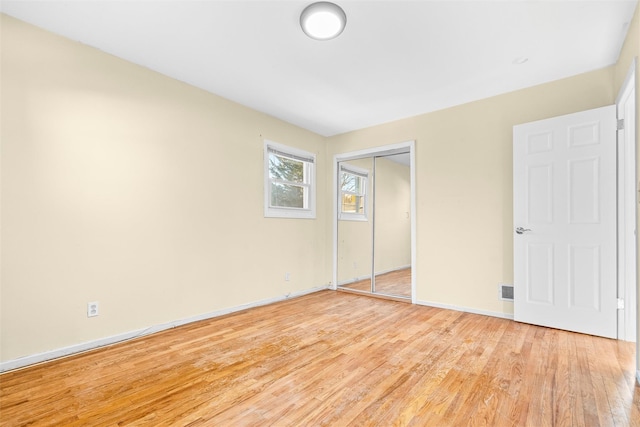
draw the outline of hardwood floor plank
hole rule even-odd
[[[496,376],[496,380],[505,392],[505,397],[499,401],[496,413],[497,424],[508,426],[516,426],[523,415],[526,416],[529,396],[523,393],[525,365],[530,355],[531,347],[530,342],[531,338],[527,331],[532,329],[520,323],[510,322],[501,342],[501,346],[507,350],[500,359],[502,368]]]
[[[595,340],[585,339],[584,344],[587,349],[587,353],[591,356],[589,361],[592,374],[592,382],[593,386],[596,390],[597,396],[598,412],[608,412],[607,416],[600,416],[600,422],[604,425],[628,425],[630,421],[627,416],[627,410],[623,402],[631,397],[628,393],[624,393],[624,386],[619,388],[620,381],[613,381],[607,380],[614,375],[615,365],[617,365],[615,353],[613,349],[613,340],[602,344],[596,349],[594,345]],[[600,364],[597,369],[592,369],[596,363]]]
[[[580,389],[583,405],[584,421],[586,425],[601,425],[601,421],[599,417],[599,411],[602,407],[602,403],[598,402],[598,396],[597,383],[594,383],[592,376],[591,367],[589,360],[592,355],[586,350],[584,338],[592,338],[587,336],[576,336],[575,341],[577,348],[576,359],[580,375],[577,387]]]
[[[640,388],[634,382],[634,344],[518,323],[507,320],[337,292],[325,291],[294,299],[188,325],[94,351],[0,375],[0,426],[263,426],[374,426],[640,426]]]
[[[555,397],[558,402],[566,402],[566,405],[556,405],[557,411],[555,417],[557,424],[563,426],[584,425],[584,415],[582,407],[582,402],[577,393],[573,391],[579,378],[573,362],[576,356],[576,346],[571,344],[566,334],[560,334],[558,345],[562,348],[567,348],[567,351],[559,354],[557,362],[556,374],[554,383]]]

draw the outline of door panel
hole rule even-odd
[[[528,180],[529,184],[527,208],[528,206],[528,222],[534,224],[550,224],[553,220],[553,194],[552,190],[553,174],[553,164],[533,165],[528,168]]]
[[[599,266],[601,265],[600,246],[580,246],[570,245],[569,288],[570,295],[569,302],[571,308],[580,308],[598,311],[600,310],[600,291],[601,284]]]
[[[616,128],[615,105],[521,125],[514,127],[514,227],[523,229],[514,233],[514,314],[517,321],[613,338],[617,336],[616,213]]]
[[[596,224],[600,222],[599,209],[599,158],[589,158],[578,160],[570,160],[568,164],[569,172],[569,220],[571,224],[589,223]]]
[[[528,270],[527,284],[527,301],[530,303],[552,305],[554,289],[553,280],[553,262],[554,258],[553,253],[553,245],[546,243],[530,243],[527,248],[527,265],[535,265],[537,268]]]

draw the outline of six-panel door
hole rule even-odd
[[[615,105],[521,125],[514,127],[514,312],[517,321],[613,338],[617,336],[616,209],[616,126]]]

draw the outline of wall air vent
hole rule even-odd
[[[513,285],[501,284],[499,286],[499,298],[506,301],[513,301],[514,299],[514,289]]]

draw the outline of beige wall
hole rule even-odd
[[[498,299],[497,289],[498,283],[513,283],[512,204],[512,127],[517,124],[612,104],[615,98],[612,83],[614,69],[610,67],[605,69],[432,113],[422,115],[329,138],[327,159],[337,154],[411,140],[416,140],[417,246],[417,262],[415,267],[417,300],[469,308],[480,311],[504,314],[513,313],[513,304]]]
[[[2,15],[1,136],[2,251],[1,292],[1,361],[6,361],[167,322],[328,284],[331,276],[325,271],[326,237],[325,180],[320,179],[317,220],[263,219],[263,138],[316,153],[321,179],[327,166],[322,137],[75,42],[51,34]],[[100,316],[87,319],[86,306],[89,301],[100,301]],[[284,281],[286,271],[291,273],[291,281]]]

